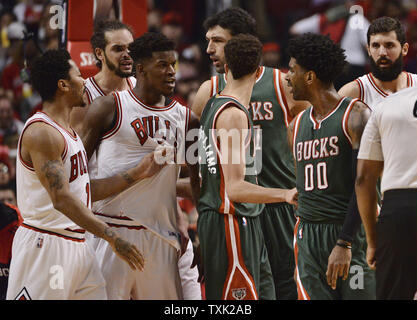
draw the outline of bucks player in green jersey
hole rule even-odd
[[[375,283],[373,271],[366,264],[366,246],[363,227],[358,233],[355,229],[356,224],[351,222],[359,218],[354,188],[354,181],[356,174],[356,159],[363,130],[370,115],[370,111],[364,103],[358,100],[340,96],[335,90],[333,82],[342,71],[346,63],[344,51],[327,36],[311,34],[305,34],[289,41],[290,60],[287,80],[292,89],[293,99],[308,100],[313,105],[298,115],[291,124],[289,132],[289,142],[292,147],[296,165],[296,182],[299,195],[296,227],[294,233],[294,247],[296,263],[296,277],[299,299],[375,299]]]
[[[308,105],[304,102],[294,101],[284,80],[285,74],[277,69],[262,67],[254,86],[249,107],[249,112],[255,127],[255,147],[258,157],[261,156],[261,169],[258,175],[258,183],[262,186],[272,188],[293,188],[295,184],[294,166],[290,150],[286,141],[286,131],[288,125],[296,114]],[[296,286],[293,277],[295,266],[293,252],[293,231],[295,223],[294,207],[287,203],[267,203],[260,217],[274,280],[277,298],[288,300],[297,298]],[[196,96],[192,109],[196,115],[200,116],[209,99],[225,88],[227,82],[224,67],[225,61],[223,48],[227,41],[234,35],[240,33],[256,35],[256,21],[245,11],[239,8],[230,8],[208,18],[205,22],[206,36],[208,42],[207,51],[218,74],[202,84]]]
[[[200,120],[199,147],[199,158],[201,181],[201,189],[198,204],[199,219],[197,225],[203,263],[206,294],[207,299],[275,299],[275,290],[259,219],[264,203],[273,202],[286,202],[294,204],[297,194],[295,189],[277,189],[260,187],[256,184],[257,174],[251,159],[254,154],[254,135],[252,122],[248,109],[251,93],[258,73],[262,45],[255,36],[241,34],[229,40],[225,47],[226,71],[229,80],[224,90],[209,100]]]

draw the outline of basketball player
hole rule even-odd
[[[408,52],[409,45],[406,41],[406,34],[401,22],[394,18],[388,17],[382,17],[374,20],[368,28],[367,37],[367,48],[370,61],[371,72],[343,86],[339,91],[339,95],[362,99],[373,111],[376,104],[391,94],[411,86],[417,86],[417,75],[403,71],[403,60]]]
[[[289,141],[292,148],[296,164],[296,180],[299,196],[296,227],[294,231],[294,246],[296,265],[296,278],[299,299],[305,300],[310,299],[375,299],[375,292],[373,273],[366,264],[364,244],[364,231],[355,232],[348,223],[346,217],[358,210],[354,193],[354,179],[356,175],[356,159],[362,133],[370,113],[368,107],[359,100],[340,96],[335,90],[333,82],[342,71],[346,63],[344,51],[327,36],[317,35],[310,33],[290,40],[289,47],[290,60],[287,80],[295,100],[308,100],[313,105],[298,115],[289,127]],[[361,272],[363,288],[354,287],[352,279],[353,275],[350,271],[350,264]]]
[[[144,170],[138,166],[120,175],[99,181],[90,181],[87,169],[86,153],[80,138],[68,123],[72,106],[83,104],[84,79],[67,51],[49,50],[35,62],[31,72],[33,86],[40,94],[43,101],[43,111],[36,114],[27,121],[19,141],[17,168],[17,200],[24,222],[17,230],[13,243],[7,299],[106,299],[105,284],[93,252],[84,241],[84,229],[101,238],[109,244],[114,252],[132,268],[142,270],[144,266],[144,258],[135,246],[124,240],[90,212],[92,198],[98,199],[122,191],[127,184],[125,176],[134,181]]]
[[[136,80],[132,75],[132,60],[128,53],[128,45],[133,42],[133,32],[127,25],[117,20],[103,20],[96,23],[90,42],[97,61],[96,64],[100,71],[94,76],[87,78],[85,85],[88,104],[86,107],[78,108],[74,108],[71,114],[71,122],[75,129],[81,129],[83,120],[89,106],[95,98],[107,95],[114,91],[121,91],[131,89],[134,87]]]
[[[136,84],[136,79],[132,74],[133,61],[129,55],[128,47],[133,41],[133,32],[127,25],[119,21],[113,20],[99,21],[94,30],[90,42],[97,61],[97,65],[100,70],[96,75],[88,78],[85,83],[88,106],[83,108],[74,108],[71,114],[71,118],[73,125],[81,125],[90,104],[98,97],[106,96],[114,91],[120,91],[132,89]],[[201,288],[198,282],[198,272],[197,268],[190,268],[193,257],[193,246],[189,238],[186,230],[181,230],[186,248],[179,261],[180,269],[180,273],[183,289],[183,296],[185,300],[192,300],[201,299]],[[89,159],[89,173],[93,179],[97,174],[96,154]],[[87,241],[95,248],[98,240],[87,233],[86,237]],[[181,217],[179,214],[177,217],[181,223]],[[96,206],[93,202],[93,212]],[[179,188],[177,188],[177,194],[179,194]]]
[[[403,71],[403,59],[407,55],[409,46],[406,40],[406,36],[403,25],[396,19],[389,17],[381,17],[373,21],[369,27],[367,33],[367,46],[370,62],[371,72],[343,86],[339,91],[340,95],[359,99],[369,106],[371,110],[374,110],[376,105],[391,94],[408,87],[417,86],[417,74],[408,73]],[[376,184],[379,206],[381,203],[380,180]],[[360,225],[360,216],[352,216],[351,224]]]
[[[257,154],[262,154],[262,169],[257,176],[259,185],[270,188],[290,189],[295,187],[294,164],[292,160],[291,152],[286,141],[286,130],[293,117],[308,105],[304,102],[295,102],[289,92],[283,73],[279,70],[261,66],[261,71],[253,89],[249,111],[255,126]],[[264,211],[260,218],[275,284],[277,299],[297,299],[297,293],[295,283],[293,279],[294,269],[294,260],[292,239],[295,222],[294,208],[290,203],[266,203]],[[231,7],[205,20],[206,38],[208,42],[207,51],[218,74],[202,84],[196,96],[192,109],[200,117],[209,98],[224,89],[227,82],[224,67],[225,61],[224,46],[231,37],[239,33],[256,35],[256,21],[243,9]]]
[[[103,178],[123,170],[152,151],[160,145],[167,144],[176,149],[176,157],[182,157],[184,149],[185,135],[192,122],[190,110],[176,102],[165,97],[172,94],[175,84],[175,64],[174,43],[161,34],[147,33],[128,46],[136,73],[137,83],[133,89],[114,93],[108,96],[97,98],[90,106],[83,123],[83,135],[89,157],[100,143],[97,155],[98,178]],[[169,164],[156,176],[134,186],[116,197],[111,197],[97,203],[96,214],[113,227],[137,244],[147,257],[147,267],[143,273],[129,271],[112,252],[105,242],[99,241],[96,251],[107,285],[107,292],[110,299],[183,299],[181,281],[178,269],[178,261],[180,254],[179,234],[176,219],[176,196],[177,164]]]
[[[360,213],[366,231],[367,245],[367,259],[370,266],[376,270],[376,299],[413,299],[417,291],[417,252],[415,246],[417,242],[417,164],[415,160],[417,156],[417,148],[415,136],[417,128],[417,88],[408,88],[389,96],[378,103],[364,131],[358,158],[358,174],[356,180],[356,188]],[[375,185],[376,181],[382,174],[381,188],[384,198],[380,215],[376,217],[376,196]]]
[[[248,109],[253,86],[260,72],[259,65],[262,49],[262,45],[255,36],[240,34],[228,41],[224,48],[226,60],[225,69],[228,81],[223,91],[209,100],[202,114],[199,138],[201,189],[198,205],[198,232],[202,256],[207,299],[240,300],[275,299],[275,290],[259,219],[264,203],[283,202],[295,204],[296,190],[266,188],[256,185],[256,172],[248,172],[254,168],[248,157],[254,155],[254,136],[253,125]]]

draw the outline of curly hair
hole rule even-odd
[[[256,21],[249,13],[242,9],[237,7],[231,7],[212,16],[207,18],[204,22],[204,27],[206,31],[218,25],[224,29],[228,29],[233,37],[238,34],[250,34],[256,36],[257,34],[257,26]]]
[[[367,40],[368,46],[370,43],[370,36],[380,33],[385,33],[395,31],[398,40],[402,47],[406,42],[406,36],[405,31],[403,26],[399,20],[394,18],[384,16],[373,20],[367,31]]]
[[[109,31],[113,31],[125,29],[129,31],[133,35],[133,31],[130,26],[127,25],[118,20],[99,20],[94,26],[93,34],[90,39],[90,43],[92,47],[92,50],[96,59],[96,63],[97,67],[101,69],[102,63],[98,58],[94,50],[97,48],[104,50],[107,44],[106,38],[105,37],[105,33]]]
[[[254,73],[258,67],[260,63],[262,51],[262,44],[255,36],[247,34],[240,34],[235,36],[227,42],[224,48],[226,62],[232,73],[234,79],[239,79],[244,76],[250,74]]]
[[[157,32],[147,32],[140,37],[134,40],[129,46],[130,55],[134,62],[136,64],[144,59],[152,57],[153,52],[170,51],[175,49],[175,43],[171,40],[161,33]]]
[[[47,51],[42,55],[36,58],[30,69],[31,82],[33,87],[40,95],[43,101],[51,101],[54,99],[58,86],[58,81],[61,79],[69,80],[69,71],[71,67],[69,61],[71,57],[68,51],[62,49],[58,50],[53,49]]]
[[[344,70],[347,65],[346,56],[343,49],[339,45],[332,41],[328,35],[323,35],[308,33],[296,37],[289,40],[288,51],[290,56],[296,59],[297,63],[306,70],[311,70],[315,72],[318,79],[324,83],[328,84],[333,82]]]

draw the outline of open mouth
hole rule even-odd
[[[388,60],[381,60],[378,62],[378,66],[385,67],[392,65],[390,64],[392,63]]]
[[[132,62],[130,61],[124,61],[120,62],[120,68],[123,69],[131,69],[132,67]]]
[[[177,79],[169,79],[165,81],[166,85],[172,88],[176,87],[175,86],[175,80]]]

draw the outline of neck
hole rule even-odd
[[[320,88],[316,87],[317,88],[312,88],[310,96],[307,100],[313,105],[313,111],[315,116],[319,119],[324,118],[330,111],[334,109],[342,97],[338,94],[332,83],[331,85],[325,87]]]
[[[101,71],[94,76],[95,81],[96,81],[102,90],[104,91],[105,95],[107,95],[113,91],[119,91],[128,90],[129,88],[128,84],[125,78],[120,77],[110,70],[107,67],[103,66]]]
[[[407,85],[407,77],[405,73],[401,72],[396,79],[395,79],[391,81],[382,81],[377,78],[372,74],[375,81],[378,86],[385,91],[389,92],[394,93],[405,88]]]
[[[42,111],[48,115],[52,119],[70,132],[70,114],[74,106],[70,105],[64,98],[57,97],[51,102],[43,102]]]
[[[227,95],[231,96],[235,98],[243,105],[249,110],[249,106],[255,80],[253,77],[244,77],[238,80],[232,79],[228,80],[224,89],[221,93],[223,95]]]
[[[153,88],[149,87],[146,85],[146,81],[138,79],[135,87],[133,90],[135,94],[141,101],[147,105],[152,106],[165,106],[165,96],[160,93],[161,92],[156,92]]]

